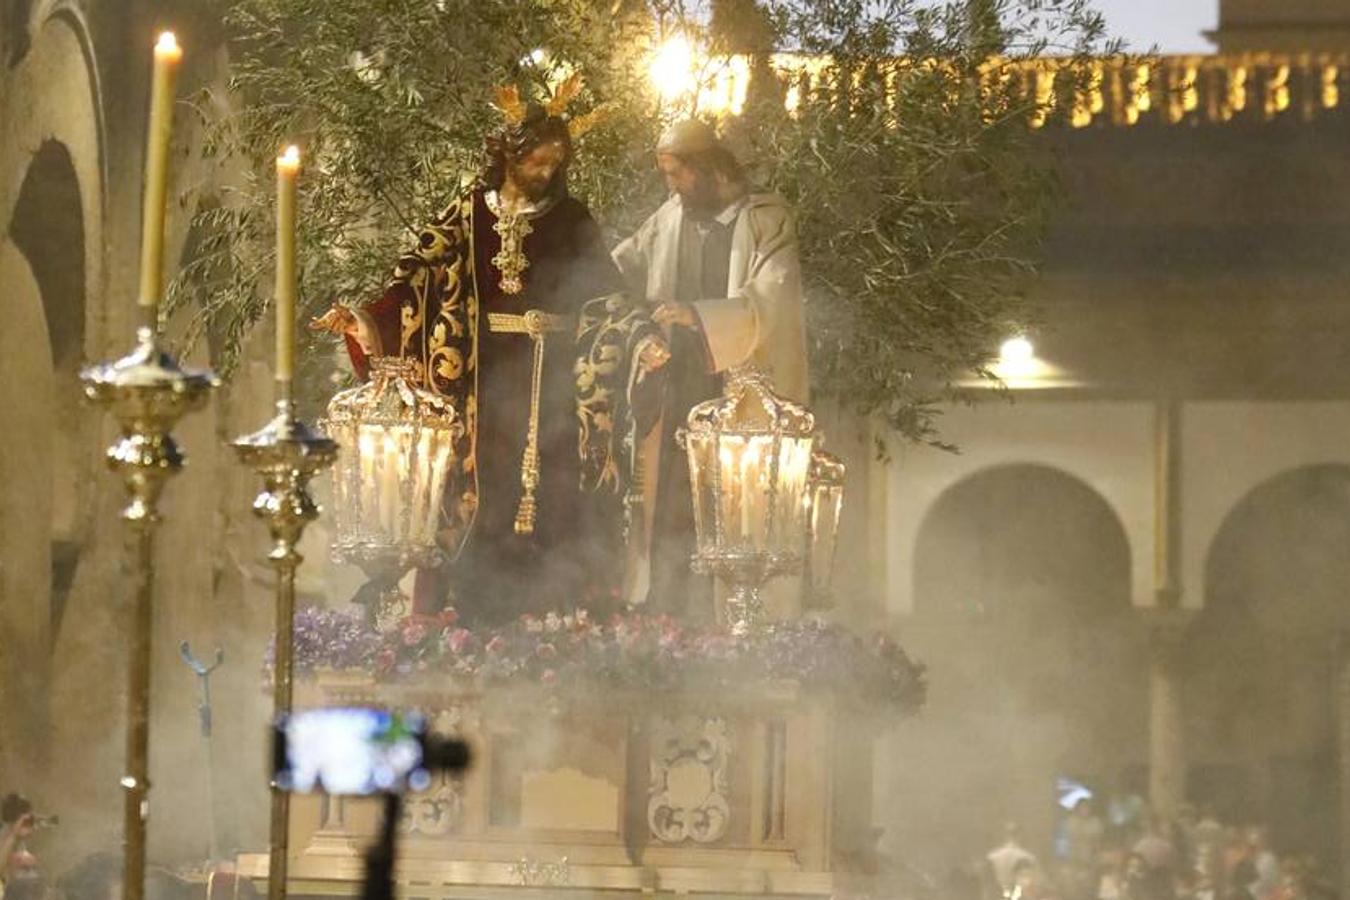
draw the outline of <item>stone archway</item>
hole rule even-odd
[[[81,416],[77,375],[84,348],[86,306],[85,229],[77,177],[67,147],[56,141],[45,141],[32,158],[0,246],[0,283],[6,288],[6,319],[0,343],[0,405],[5,411],[8,435],[0,461],[0,482],[6,486],[0,501],[0,543],[7,563],[0,580],[5,613],[0,621],[0,640],[6,648],[5,708],[24,712],[7,717],[7,766],[24,773],[45,752],[49,738],[51,650],[78,557],[83,517],[80,469],[87,451],[79,444]]]
[[[1191,794],[1231,821],[1269,823],[1277,840],[1289,847],[1316,852],[1327,858],[1335,853],[1337,667],[1347,661],[1340,637],[1350,620],[1346,607],[1350,590],[1350,466],[1318,464],[1277,475],[1252,489],[1227,515],[1207,553],[1205,608],[1195,623],[1186,654],[1186,708],[1205,713],[1190,717],[1186,744],[1192,761]]]
[[[97,420],[80,408],[78,370],[98,349],[103,328],[105,167],[101,99],[88,31],[79,6],[58,0],[32,10],[31,45],[5,76],[6,127],[0,141],[0,282],[5,294],[5,324],[0,329],[0,407],[6,411],[7,439],[0,448],[0,475],[7,487],[0,505],[0,636],[6,649],[0,668],[0,696],[9,712],[0,752],[6,783],[23,786],[42,800],[60,714],[55,705],[52,660],[80,549],[90,540],[95,515],[91,476],[98,470]]]
[[[921,869],[961,864],[993,845],[1005,820],[1018,820],[1028,843],[1047,853],[1058,820],[1056,780],[1066,775],[1104,792],[1147,758],[1146,650],[1142,631],[1132,616],[1129,545],[1119,519],[1102,497],[1078,479],[1045,465],[1016,464],[981,470],[946,490],[921,523],[915,550],[915,610],[902,633],[907,647],[930,666],[929,707],[922,719],[907,726],[896,745],[895,840]]]
[[[80,468],[87,453],[81,424],[88,415],[81,409],[78,375],[86,339],[87,283],[84,222],[81,213],[80,188],[68,150],[62,143],[51,140],[44,142],[34,156],[21,189],[8,228],[9,239],[26,260],[38,290],[53,382],[49,395],[43,395],[54,435],[48,444],[52,499],[50,521],[50,613],[52,634],[57,634],[82,547],[85,493]],[[42,339],[40,331],[25,339]]]

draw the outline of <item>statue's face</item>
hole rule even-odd
[[[657,163],[665,181],[668,190],[679,195],[686,208],[697,213],[713,214],[717,212],[718,202],[718,187],[715,179],[712,175],[699,172],[676,156],[662,153],[657,155]]]
[[[566,148],[559,142],[548,142],[534,148],[522,157],[511,161],[507,167],[507,176],[520,194],[532,201],[538,201],[546,197],[551,184],[566,160]]]

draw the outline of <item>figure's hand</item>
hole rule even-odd
[[[359,327],[358,319],[351,309],[341,305],[335,304],[325,313],[321,316],[313,319],[309,322],[309,327],[313,330],[326,332],[338,335],[355,335]]]
[[[679,326],[694,329],[700,328],[700,320],[692,305],[678,302],[665,302],[658,305],[652,315],[653,320],[663,327]]]
[[[653,337],[644,342],[639,352],[639,362],[642,369],[647,372],[653,372],[664,366],[671,359],[671,352],[664,342]]]

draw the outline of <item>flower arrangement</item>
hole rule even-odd
[[[806,620],[776,622],[740,638],[725,631],[687,626],[667,616],[622,615],[600,622],[583,610],[568,614],[526,615],[499,628],[465,628],[452,608],[435,615],[410,615],[388,630],[376,630],[356,615],[311,607],[300,610],[295,617],[295,665],[298,676],[322,670],[363,671],[385,681],[440,675],[480,686],[535,685],[551,689],[590,684],[637,691],[720,690],[756,682],[793,682],[805,690],[831,691],[840,701],[877,708],[897,716],[917,712],[925,698],[924,669],[887,635],[864,638],[836,625]]]

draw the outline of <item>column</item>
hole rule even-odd
[[[1149,802],[1154,812],[1172,817],[1186,798],[1185,726],[1180,667],[1185,634],[1194,613],[1182,607],[1180,568],[1181,496],[1181,405],[1176,399],[1164,398],[1155,403],[1155,490],[1154,595],[1152,608],[1142,610],[1149,632],[1149,702]]]
[[[1194,611],[1172,607],[1142,610],[1149,632],[1150,667],[1149,672],[1150,715],[1149,720],[1149,802],[1154,813],[1172,816],[1186,799],[1186,782],[1185,725],[1182,694],[1184,685],[1180,670],[1186,632]]]

